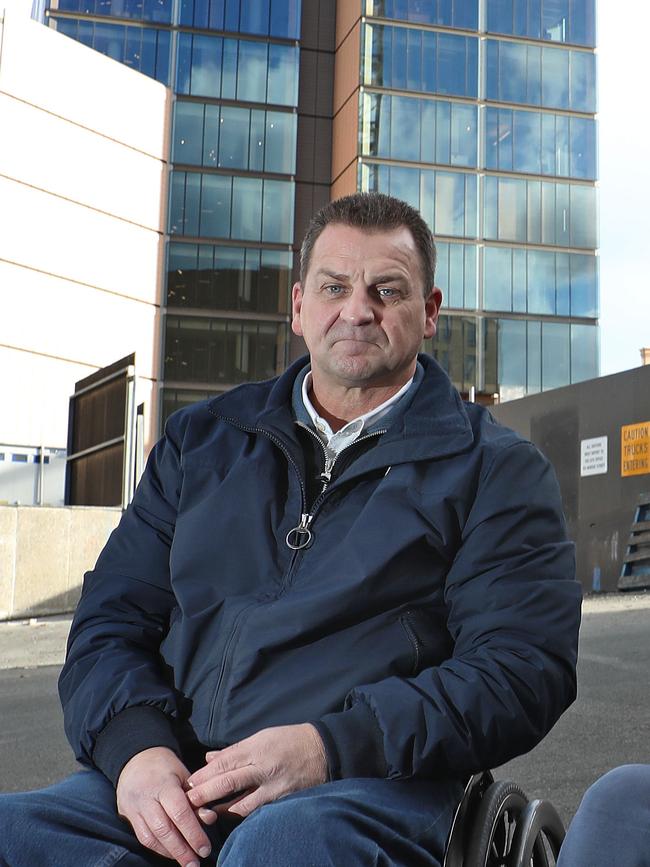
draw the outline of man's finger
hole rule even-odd
[[[212,806],[215,802],[234,799],[248,790],[256,788],[263,780],[259,770],[250,765],[245,767],[223,773],[217,774],[201,784],[193,787],[187,792],[187,797],[194,808],[208,805]]]
[[[172,819],[158,802],[150,807],[144,818],[148,826],[159,844],[167,850],[168,856],[179,863],[183,867],[189,867],[189,865],[198,865],[197,852],[191,847],[175,825]],[[209,854],[209,846],[206,854]]]
[[[186,795],[180,788],[167,788],[161,793],[160,803],[166,814],[171,820],[176,828],[193,851],[201,857],[207,857],[211,849],[210,841],[202,828]]]
[[[166,858],[172,857],[168,851],[158,840],[149,827],[146,821],[141,816],[137,815],[131,819],[125,818],[129,821],[138,840],[144,847]]]
[[[195,772],[189,777],[188,782],[190,786],[196,786],[200,785],[212,777],[215,773],[224,773],[246,765],[250,764],[251,758],[248,752],[238,743],[230,746],[218,751],[211,751],[206,754],[206,760],[207,764]]]
[[[199,818],[204,824],[209,826],[213,824],[217,821],[218,817],[218,813],[213,809],[206,807],[200,807],[197,812]]]
[[[246,793],[231,803],[227,808],[227,812],[245,818],[253,812],[257,808],[275,799],[276,796],[270,795],[266,787],[260,787],[251,792]]]

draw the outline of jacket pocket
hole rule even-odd
[[[400,622],[411,644],[413,656],[413,664],[410,675],[414,676],[427,667],[438,664],[444,659],[451,655],[453,643],[449,634],[435,616],[423,610],[409,609],[400,615]]]

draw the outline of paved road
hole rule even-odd
[[[650,598],[645,598],[640,606],[618,610],[593,607],[584,615],[580,650],[578,699],[542,744],[530,753],[496,770],[496,777],[517,780],[531,797],[545,796],[552,798],[566,823],[574,813],[583,791],[596,777],[613,766],[631,761],[650,761],[650,689]],[[40,668],[0,670],[0,791],[15,791],[49,784],[76,766],[64,738],[55,682],[59,664]]]
[[[60,665],[26,669],[12,669],[0,671],[0,791],[19,791],[45,786],[60,779],[76,768],[76,763],[63,732],[63,721],[57,695],[56,682]]]
[[[518,758],[497,771],[496,776],[516,780],[531,797],[550,797],[566,823],[574,813],[584,789],[600,775],[614,766],[630,762],[650,762],[650,608],[644,609],[585,614],[581,631],[578,673],[578,699],[539,746],[526,756]]]

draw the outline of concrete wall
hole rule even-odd
[[[577,545],[578,576],[586,591],[613,591],[617,588],[639,495],[650,491],[650,469],[630,476],[622,464],[622,427],[650,421],[650,365],[493,406],[491,410],[498,420],[531,440],[549,458],[557,473],[570,535]],[[607,437],[607,467],[593,474],[584,474],[581,456],[581,442]]]
[[[3,14],[0,0],[0,325],[0,378],[3,384],[3,405],[21,410],[0,413],[0,442],[66,447],[69,400],[75,381],[135,351],[138,380],[137,402],[146,403],[145,439],[150,446],[157,417],[156,399],[161,360],[160,336],[168,142],[167,121],[172,96],[164,86],[10,9]]]
[[[72,611],[78,600],[85,571],[93,568],[98,555],[121,517],[121,509],[75,507],[57,508],[13,506],[0,506],[0,620],[4,620]]]

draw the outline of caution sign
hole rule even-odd
[[[620,427],[621,429],[621,476],[629,476],[650,473],[650,421]]]

